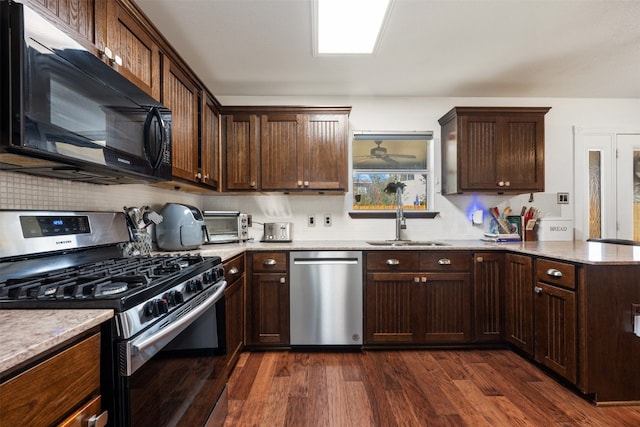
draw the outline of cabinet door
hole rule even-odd
[[[214,189],[219,189],[220,169],[219,146],[220,142],[219,135],[219,117],[218,110],[212,98],[209,94],[203,94],[202,108],[201,145],[201,165],[200,182]]]
[[[163,103],[172,110],[172,166],[173,176],[194,182],[198,182],[198,121],[199,87],[174,63],[165,57],[165,62],[163,84]]]
[[[469,273],[419,273],[420,278],[419,282],[414,281],[413,287],[416,291],[412,297],[412,309],[415,327],[414,342],[437,343],[468,343],[472,341],[471,320],[472,315],[471,306],[471,283]]]
[[[544,191],[544,115],[510,114],[502,118],[501,125],[501,132],[502,136],[500,154],[498,164],[498,181],[503,183],[505,189],[524,191]]]
[[[504,255],[496,253],[475,253],[474,258],[474,275],[473,286],[474,290],[475,338],[477,342],[502,342],[504,334],[504,282],[503,278],[504,264]]]
[[[302,167],[300,145],[304,140],[304,129],[303,114],[274,114],[265,114],[261,116],[261,136],[260,140],[261,150],[261,185],[263,190],[277,190],[300,189],[308,187],[308,182],[304,183],[298,170]]]
[[[259,160],[259,116],[252,114],[223,115],[224,145],[223,169],[224,173],[224,185],[227,190],[258,190],[260,186],[258,182]]]
[[[463,191],[496,189],[498,181],[498,161],[500,154],[499,119],[494,115],[465,115],[460,118],[459,134],[460,166],[460,178],[459,185]]]
[[[31,7],[39,13],[43,15],[85,47],[97,55],[97,49],[105,33],[105,28],[106,2],[103,0],[78,0],[74,1],[62,0],[24,0],[24,4]]]
[[[533,289],[533,273],[532,260],[530,257],[511,254],[505,254],[505,324],[506,340],[530,355],[534,355],[534,348]]]
[[[549,285],[539,281],[535,288],[535,356],[536,360],[575,384],[577,379],[577,367],[576,363],[577,349],[576,335],[577,331],[576,295],[573,291]]]
[[[290,328],[289,319],[289,287],[288,278],[285,273],[254,273],[252,277],[251,290],[251,331],[252,345],[288,345],[290,341],[289,332]]]
[[[370,273],[366,275],[365,298],[365,334],[368,344],[385,343],[411,343],[414,335],[414,327],[411,316],[412,286],[416,277],[415,273]]]
[[[348,186],[348,139],[347,135],[348,127],[346,115],[333,115],[311,114],[305,116],[306,137],[300,147],[303,161],[298,164],[298,176],[302,178],[304,188],[312,190],[346,190]]]
[[[111,50],[115,59],[110,62],[119,72],[155,99],[160,99],[160,59],[159,48],[150,35],[145,31],[140,23],[130,15],[118,1],[108,0],[107,7],[106,41],[104,46],[98,46],[101,51]],[[115,60],[116,56],[121,58],[121,66]]]

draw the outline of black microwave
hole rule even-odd
[[[146,183],[170,180],[172,176],[171,165],[171,111],[125,78],[82,46],[28,7],[12,1],[0,1],[0,56],[3,63],[0,80],[0,169],[101,184]]]

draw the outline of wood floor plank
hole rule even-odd
[[[430,426],[479,427],[483,426],[552,427],[640,427],[640,406],[598,407],[561,385],[528,361],[508,350],[435,351],[374,351],[347,353],[304,353],[288,351],[243,353],[229,380],[229,414],[224,426],[243,427],[251,426],[270,427],[286,426],[297,427],[356,427]]]

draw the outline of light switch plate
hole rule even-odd
[[[569,193],[567,192],[558,192],[557,195],[557,203],[560,204],[569,204]]]

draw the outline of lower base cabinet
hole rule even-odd
[[[244,254],[242,254],[224,263],[225,278],[228,284],[225,293],[225,307],[227,351],[227,365],[229,373],[233,369],[244,346],[245,322],[245,271]]]
[[[44,426],[59,425],[68,426],[85,425],[91,416],[101,416],[100,399],[100,333],[96,333],[72,345],[22,373],[0,384],[0,426]]]

